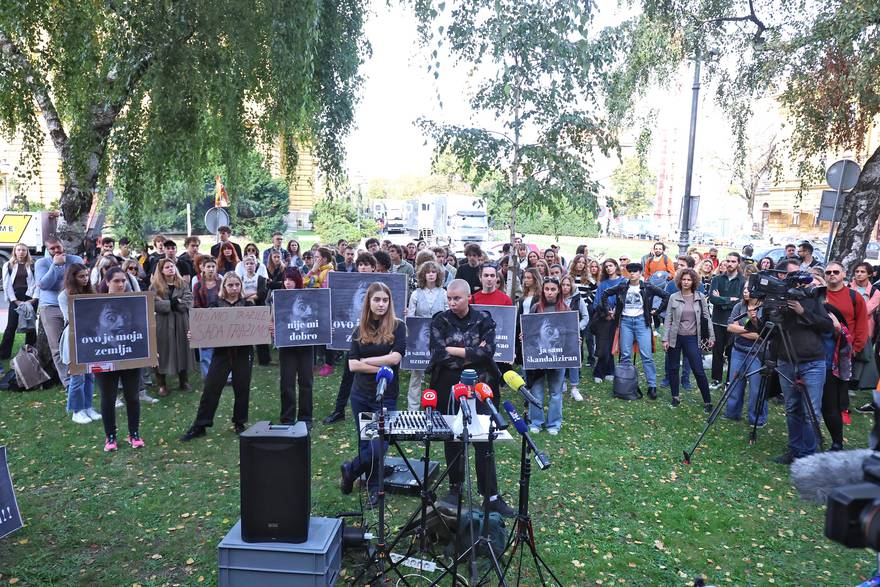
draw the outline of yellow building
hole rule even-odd
[[[0,134],[0,205],[5,210],[16,197],[31,203],[38,203],[48,208],[59,200],[63,189],[63,180],[61,172],[61,160],[49,136],[43,118],[38,118],[45,136],[41,151],[40,165],[35,176],[30,180],[22,179],[17,172],[23,149],[23,145],[20,134],[15,136],[10,142]]]

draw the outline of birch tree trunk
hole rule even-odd
[[[872,236],[872,232],[880,215],[880,148],[878,148],[865,163],[855,186],[846,199],[841,218],[828,260],[840,261],[849,272],[856,263],[865,260],[866,248]]]

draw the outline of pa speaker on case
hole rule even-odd
[[[266,420],[256,423],[240,435],[240,467],[241,533],[242,539],[247,542],[278,542],[301,543],[307,541],[310,516],[310,489],[311,481],[309,432],[304,421],[293,425],[273,425]]]

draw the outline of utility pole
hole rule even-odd
[[[685,187],[682,204],[679,245],[679,255],[685,255],[688,249],[690,237],[689,232],[691,221],[690,217],[692,197],[692,183],[698,104],[699,96],[701,63],[698,51],[695,58],[690,127],[686,170]]]

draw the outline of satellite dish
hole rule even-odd
[[[204,218],[204,223],[207,229],[210,233],[215,234],[220,226],[229,226],[230,222],[230,216],[225,208],[215,207],[207,211]]]
[[[829,186],[834,190],[838,190],[842,192],[851,190],[856,184],[861,171],[860,166],[854,161],[847,159],[842,159],[837,161],[829,167],[826,173],[826,179]]]

